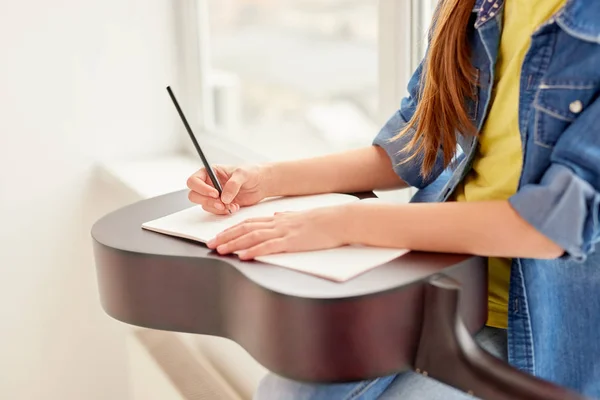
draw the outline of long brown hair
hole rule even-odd
[[[467,111],[467,99],[473,99],[476,80],[475,70],[471,63],[469,45],[467,41],[468,26],[475,0],[440,0],[431,29],[431,37],[427,56],[424,62],[420,91],[415,113],[401,132],[391,140],[395,140],[413,130],[416,132],[404,150],[411,154],[405,161],[418,157],[422,157],[421,175],[426,176],[431,173],[436,161],[438,152],[442,148],[444,165],[448,166],[455,155],[457,144],[456,131],[472,135],[476,133],[476,128]]]

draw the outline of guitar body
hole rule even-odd
[[[429,280],[441,273],[461,284],[459,314],[468,331],[473,334],[482,328],[487,318],[487,270],[484,259],[469,256],[413,252],[344,283],[337,283],[283,268],[256,262],[242,262],[235,256],[220,256],[198,243],[143,230],[142,223],[192,206],[185,190],[136,203],[105,216],[94,225],[92,232],[100,297],[103,308],[111,317],[126,323],[154,329],[220,336],[234,340],[269,370],[292,379],[321,382],[345,382],[386,375],[408,369],[414,365],[422,331],[425,288]]]

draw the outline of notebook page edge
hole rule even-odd
[[[142,225],[142,228],[146,230],[151,231],[169,236],[177,237],[194,241],[199,242],[204,244],[211,239],[204,239],[197,236],[189,235],[184,233],[172,231],[170,230],[157,227],[154,226]]]

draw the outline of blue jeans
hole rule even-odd
[[[313,384],[293,381],[273,374],[267,375],[260,383],[253,400],[277,400],[281,399],[292,400],[371,400],[375,399],[390,400],[473,400],[473,397],[432,379],[411,371],[379,378],[372,380],[349,383],[331,384]],[[507,360],[507,353],[506,330],[486,327],[476,335],[476,340],[482,348],[497,357]]]

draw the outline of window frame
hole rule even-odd
[[[381,123],[388,118],[398,109],[400,102],[406,91],[406,85],[414,68],[413,51],[414,36],[413,17],[419,1],[411,0],[398,1],[394,0],[379,0],[379,9],[378,30],[379,36],[378,40],[379,84],[379,108]]]

